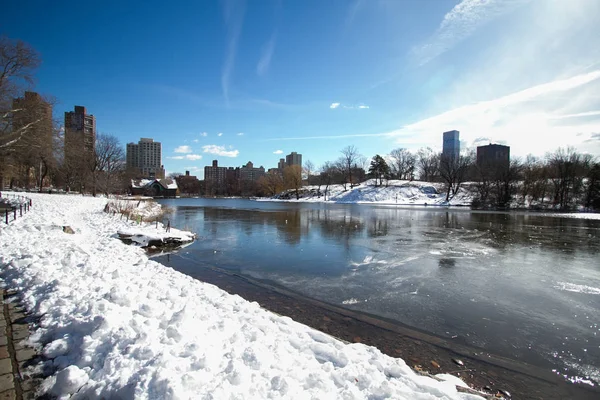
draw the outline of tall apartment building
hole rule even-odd
[[[477,166],[482,167],[499,166],[508,167],[510,162],[510,148],[511,147],[497,144],[491,144],[483,146],[477,146]]]
[[[459,131],[455,130],[451,130],[453,131],[448,131],[443,133],[443,146],[442,157],[445,157],[453,159],[458,159],[460,154],[460,150]]]
[[[298,165],[302,168],[302,155],[295,152],[293,152],[286,156],[286,166],[289,166]]]
[[[248,163],[240,168],[239,179],[246,182],[255,182],[261,177],[265,175],[265,170],[263,166],[261,166],[258,168],[254,168],[253,163],[249,161]]]
[[[227,167],[218,167],[218,160],[213,160],[211,166],[205,166],[204,171],[204,177],[205,185],[207,192],[213,194],[220,193],[220,191],[224,186],[227,174]]]
[[[94,116],[86,113],[86,108],[82,106],[75,106],[73,111],[65,112],[65,121],[64,119],[65,134],[64,138],[65,142],[65,158],[74,157],[83,154],[90,157],[94,155],[96,138],[96,121]]]
[[[141,177],[155,179],[164,179],[165,175],[165,171],[162,162],[162,147],[160,142],[156,142],[150,138],[141,138],[137,144],[128,142],[126,150],[126,164],[128,169],[137,170]]]
[[[284,157],[283,159],[282,157],[279,161],[277,169],[278,168],[281,172],[285,168],[286,164]]]
[[[23,97],[13,99],[12,105],[12,109],[15,110],[12,123],[13,131],[18,131],[24,129],[28,130],[25,136],[22,139],[32,145],[31,141],[37,141],[36,146],[43,146],[49,149],[52,149],[52,105],[43,99],[38,93],[26,91]],[[30,124],[29,128],[25,127]]]

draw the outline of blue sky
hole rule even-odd
[[[414,150],[426,146],[441,150],[443,130],[459,129],[463,148],[494,142],[511,145],[511,155],[522,156],[530,153],[540,156],[561,146],[570,146],[600,156],[600,0],[352,0],[210,0],[178,2],[51,1],[9,2],[0,17],[0,33],[28,42],[41,53],[43,63],[38,72],[35,90],[56,97],[55,117],[60,118],[75,105],[83,105],[97,118],[97,131],[116,135],[124,144],[147,136],[163,143],[163,161],[168,173],[189,170],[202,177],[202,168],[216,158],[223,166],[239,166],[249,161],[266,168],[275,167],[279,158],[295,150],[316,165],[338,157],[343,146],[354,145],[368,158],[402,146]]]

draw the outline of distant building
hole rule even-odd
[[[495,165],[504,166],[508,167],[510,160],[510,147],[508,146],[496,144],[491,144],[483,146],[477,146],[477,165],[480,167],[491,166]]]
[[[453,131],[448,131],[443,133],[443,146],[442,157],[445,157],[453,159],[458,159],[460,155],[460,150],[459,131],[455,130],[451,130]]]
[[[196,176],[191,176],[189,171],[185,171],[185,175],[181,175],[175,178],[178,186],[181,193],[190,194],[199,194],[201,185],[199,181]]]
[[[211,166],[205,166],[204,171],[204,175],[205,187],[207,194],[215,194],[220,193],[224,185],[226,179],[227,169],[226,167],[219,167],[217,159],[213,161]]]
[[[93,155],[95,151],[96,133],[96,121],[94,116],[87,113],[86,108],[82,106],[75,106],[73,111],[65,112],[64,126],[65,130],[64,142],[65,146],[65,160],[79,156],[84,152],[88,156]]]
[[[246,182],[255,182],[261,177],[265,175],[265,170],[263,166],[261,166],[258,168],[254,168],[253,163],[249,161],[246,165],[242,166],[239,171],[240,171],[239,180]]]
[[[144,178],[159,179],[164,179],[165,173],[162,163],[162,150],[161,143],[149,138],[141,138],[138,144],[132,143],[127,143],[126,154],[126,160],[127,168],[135,170]]]
[[[302,155],[295,152],[293,152],[286,156],[286,166],[290,166],[297,165],[301,167],[302,167]]]
[[[285,159],[283,158],[282,157],[279,161],[278,166],[277,168],[282,172],[286,165]]]

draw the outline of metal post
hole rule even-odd
[[[17,216],[16,206],[13,210],[14,212],[14,216],[13,221],[16,220]]]
[[[5,213],[5,219],[7,225],[8,223],[8,208]]]
[[[23,215],[22,204],[19,205],[20,214],[21,218]]]

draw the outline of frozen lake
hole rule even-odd
[[[199,240],[176,255],[171,255],[169,265],[175,268],[179,265],[211,266],[279,285],[318,300],[391,319],[423,331],[552,370],[568,379],[600,383],[600,220],[519,213],[494,213],[436,208],[409,209],[384,206],[262,202],[233,199],[179,199],[160,201],[173,209],[172,226],[197,232]]]

